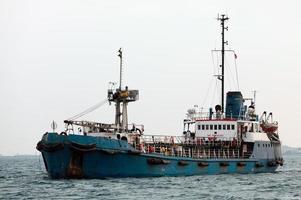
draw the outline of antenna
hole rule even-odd
[[[228,27],[225,27],[225,21],[229,20],[229,19],[225,14],[221,14],[221,17],[218,16],[217,21],[218,19],[221,23],[222,31],[222,48],[221,52],[222,56],[222,62],[220,67],[222,68],[222,73],[220,77],[219,76],[219,81],[220,79],[222,83],[221,92],[221,100],[222,112],[224,112],[224,79],[224,60],[225,48],[225,44],[228,45],[228,41],[225,41],[225,37],[224,39],[225,34],[225,30],[228,30]]]
[[[122,65],[122,49],[121,47],[118,51],[119,54],[118,55],[120,58],[120,75],[119,88],[121,91],[122,87],[122,75],[123,71],[121,70],[123,70]]]

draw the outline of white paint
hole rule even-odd
[[[226,140],[231,140],[235,137],[237,137],[237,130],[236,126],[237,122],[235,121],[228,121],[222,120],[220,121],[214,120],[210,121],[197,121],[195,124],[196,133],[196,137],[214,137]],[[232,124],[234,127],[234,129],[232,129]],[[226,129],[224,130],[223,128],[225,127]],[[229,127],[229,130],[226,128]],[[219,131],[219,127],[221,128]],[[205,128],[205,130],[203,129],[201,128]],[[209,128],[213,127],[212,128],[212,129]]]
[[[244,134],[242,134],[242,139],[246,142],[264,141],[270,142],[269,138],[268,138],[266,133],[258,132],[248,132]]]

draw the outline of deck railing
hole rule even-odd
[[[174,144],[191,145],[212,146],[227,146],[232,147],[240,145],[239,141],[234,137],[229,138],[223,137],[196,137],[176,136],[155,135],[142,135],[141,138],[141,142],[148,144],[162,143],[167,144]]]
[[[158,154],[166,156],[179,157],[200,158],[213,159],[222,158],[226,159],[237,158],[249,158],[253,152],[245,152],[241,151],[240,147],[240,143],[234,138],[218,138],[214,138],[216,139],[200,137],[190,138],[182,136],[163,136],[145,135],[141,137],[140,144],[134,144],[134,147],[141,152],[149,154],[152,153]]]
[[[236,148],[237,149],[217,149],[195,148],[190,148],[182,146],[170,147],[162,145],[164,144],[160,144],[154,145],[148,144],[145,146],[139,146],[137,149],[143,152],[148,154],[153,153],[162,155],[166,156],[177,157],[198,158],[215,159],[220,158],[227,159],[248,158],[251,156],[252,152],[246,152],[240,153],[240,149]]]
[[[225,114],[213,112],[212,113],[208,112],[200,111],[193,111],[195,112],[188,113],[186,114],[188,119],[191,120],[195,121],[196,120],[204,120],[221,119],[231,119],[248,120],[257,120],[257,115],[250,116],[245,113],[246,112],[242,112],[238,115],[240,116],[227,116],[226,118]]]

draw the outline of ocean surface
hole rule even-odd
[[[218,175],[205,175],[199,176],[177,177],[143,178],[114,178],[98,180],[94,179],[90,180],[53,180],[49,179],[40,156],[12,156],[8,157],[0,156],[0,199],[145,199],[158,199],[162,200],[173,199],[263,199],[301,199],[301,155],[293,154],[285,156],[285,165],[279,168],[277,173]]]

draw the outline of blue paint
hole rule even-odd
[[[226,118],[233,118],[238,119],[241,113],[243,105],[243,97],[241,93],[242,92],[237,91],[227,92],[226,107]]]
[[[165,156],[157,153],[149,154],[137,154],[129,153],[129,151],[134,151],[135,149],[125,141],[100,137],[94,137],[78,135],[70,135],[66,136],[53,133],[44,134],[42,141],[48,144],[60,143],[60,142],[64,143],[64,148],[51,152],[42,151],[42,153],[48,173],[51,178],[93,178],[116,177],[138,177],[161,176],[185,176],[201,174],[241,173],[274,172],[278,166],[272,167],[267,166],[268,160],[248,159],[197,159],[185,157],[177,157]],[[70,143],[87,144],[96,144],[96,150],[94,151],[78,153],[70,148]],[[81,176],[77,177],[71,176],[68,172],[72,158],[77,155],[78,163],[81,172]],[[146,161],[150,158],[156,158],[171,162],[167,164],[151,165]],[[198,166],[198,162],[208,162],[210,166],[204,167]],[[186,161],[189,165],[182,166],[178,165],[178,161]],[[259,162],[263,163],[264,167],[256,168],[254,165]],[[246,163],[246,166],[242,167],[237,166],[238,161]],[[229,166],[220,166],[221,162],[229,163]],[[113,154],[102,149],[111,150],[115,150]]]

